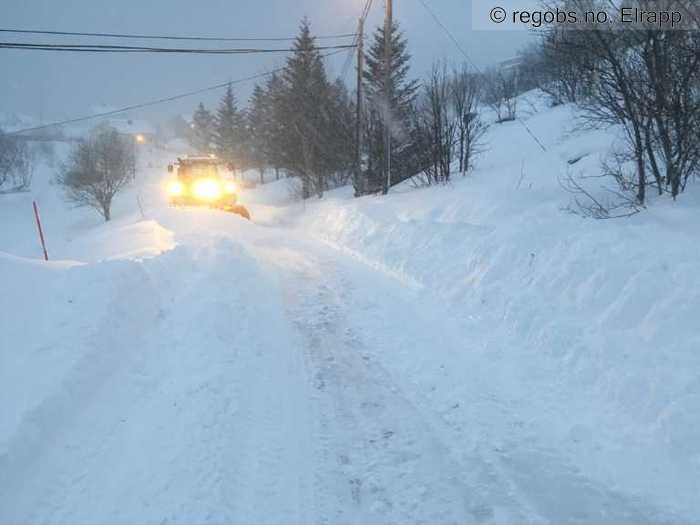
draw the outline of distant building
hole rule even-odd
[[[153,144],[156,140],[156,131],[153,125],[148,121],[136,119],[112,119],[107,123],[116,130],[119,134],[132,137],[137,144]]]
[[[131,137],[136,143],[145,144],[151,144],[155,142],[156,138],[156,129],[150,122],[142,119],[130,118],[124,114],[116,114],[114,115],[97,121],[97,125],[105,125],[115,129],[119,134]],[[94,115],[99,115],[108,114],[119,110],[114,107],[103,104],[91,107],[91,113]],[[84,130],[84,133],[88,132],[96,124],[92,121],[88,130]]]

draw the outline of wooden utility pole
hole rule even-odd
[[[385,0],[386,4],[386,8],[384,28],[384,65],[385,69],[384,74],[384,93],[386,100],[385,102],[384,135],[386,166],[386,180],[383,193],[386,194],[391,186],[391,140],[392,112],[391,103],[392,99],[391,86],[391,68],[392,46],[391,38],[392,32],[392,0]]]
[[[357,63],[356,113],[355,132],[355,196],[361,195],[366,189],[360,186],[362,184],[361,149],[361,132],[362,102],[363,74],[364,66],[363,43],[363,37],[364,19],[360,17],[358,28]]]

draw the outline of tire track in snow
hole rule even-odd
[[[666,509],[654,507],[637,496],[622,493],[595,480],[589,479],[558,452],[539,445],[536,436],[532,435],[507,400],[499,400],[489,389],[488,379],[472,373],[464,376],[465,381],[476,381],[477,385],[471,389],[477,399],[459,399],[463,406],[489,399],[481,409],[469,432],[444,417],[451,411],[437,411],[410,377],[398,377],[410,395],[411,402],[439,435],[464,474],[464,485],[474,491],[479,503],[474,507],[498,509],[492,518],[498,523],[538,523],[616,525],[664,525],[689,523]],[[450,313],[425,293],[404,293],[407,289],[394,279],[390,280],[372,271],[338,259],[334,266],[336,287],[341,290],[341,301],[353,323],[360,319],[374,319],[361,327],[375,333],[370,345],[377,342],[376,334],[390,334],[391,341],[381,341],[381,349],[389,351],[389,358],[368,345],[369,354],[395,371],[403,369],[390,361],[411,353],[396,352],[391,346],[412,345],[428,355],[439,333],[439,344],[456,353],[465,351],[465,331],[463,326],[455,325]],[[498,435],[498,429],[504,429],[503,422],[494,426],[494,420],[502,419],[510,423],[510,433]],[[354,282],[361,298],[343,297],[343,290],[352,290]],[[468,444],[479,435],[482,423],[485,431],[472,448]],[[372,311],[357,313],[369,301]],[[495,438],[500,445],[496,447],[490,438]]]
[[[327,494],[318,523],[502,523],[627,525],[667,525],[686,522],[640,500],[586,477],[558,453],[540,446],[512,410],[517,409],[492,397],[488,390],[488,381],[478,381],[479,387],[472,389],[477,398],[460,400],[463,404],[480,403],[474,425],[487,424],[481,437],[478,426],[467,433],[460,423],[445,418],[406,376],[400,382],[408,388],[406,395],[381,363],[392,359],[377,355],[384,349],[396,357],[403,355],[391,347],[410,343],[413,336],[425,353],[436,343],[428,334],[442,333],[441,343],[463,352],[464,339],[452,340],[454,330],[445,311],[442,319],[433,311],[427,318],[412,311],[421,303],[393,296],[400,285],[357,263],[345,260],[306,240],[296,239],[274,249],[265,248],[267,258],[292,275],[285,275],[290,314],[306,344],[306,353],[321,408],[321,436],[326,469],[319,484],[336,488],[335,500]],[[483,419],[489,413],[491,418],[505,418],[503,423],[495,425]],[[377,348],[371,348],[382,334],[392,334]],[[377,316],[373,323],[356,324],[369,316]],[[389,322],[378,330],[379,318]],[[365,330],[376,331],[369,339]],[[508,428],[508,434],[497,433]]]
[[[338,269],[332,261],[312,258],[304,265],[296,265],[297,276],[286,278],[290,315],[305,342],[307,359],[321,409],[319,442],[323,444],[320,463],[325,465],[319,476],[318,485],[325,488],[317,523],[380,524],[393,523],[400,524],[505,523],[524,522],[524,516],[512,501],[506,502],[511,508],[495,507],[483,499],[480,488],[470,482],[455,464],[451,454],[431,428],[430,424],[392,381],[388,374],[369,354],[359,332],[348,325],[343,310],[347,304],[345,294],[352,293],[348,282],[337,274]],[[279,264],[286,258],[281,251],[271,258]],[[470,473],[478,478],[477,483],[485,482],[484,472]]]

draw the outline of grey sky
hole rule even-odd
[[[214,56],[160,55],[101,55],[35,52],[0,49],[0,113],[17,112],[49,120],[84,115],[95,105],[125,106],[263,72],[284,62],[283,55]],[[3,0],[0,27],[72,31],[246,37],[295,36],[300,18],[308,16],[315,34],[353,33],[364,0],[264,0],[255,2],[227,0]],[[471,32],[471,0],[426,0],[479,66],[510,58],[528,37],[523,32]],[[423,76],[436,58],[456,65],[463,61],[459,51],[430,17],[418,0],[394,0],[395,16],[409,39],[409,48],[414,58],[412,69],[414,77]],[[214,93],[156,107],[148,112],[162,114],[189,113],[198,100],[213,105],[221,94]],[[375,0],[367,28],[373,30],[382,21],[384,1]],[[57,41],[43,36],[0,34],[0,40],[32,42]],[[344,54],[329,60],[331,76],[337,75],[345,58]],[[251,83],[237,86],[239,100],[248,98]],[[64,43],[84,43],[87,38],[61,37]],[[177,46],[179,42],[159,42],[164,45]]]

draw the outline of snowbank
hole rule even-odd
[[[541,446],[567,450],[577,467],[606,481],[674,504],[689,515],[697,515],[700,486],[700,419],[694,416],[700,404],[700,334],[694,321],[700,308],[700,236],[693,226],[699,203],[693,200],[694,187],[677,204],[660,199],[647,211],[628,219],[609,221],[586,220],[563,211],[570,197],[557,184],[557,176],[566,172],[569,158],[583,157],[575,169],[596,174],[600,159],[615,137],[609,132],[574,132],[572,108],[560,107],[532,115],[526,122],[549,150],[544,154],[517,122],[492,126],[486,140],[492,150],[480,157],[477,170],[465,179],[456,179],[451,186],[413,190],[408,184],[396,189],[390,197],[331,197],[312,207],[299,224],[322,240],[410,284],[447,303],[459,321],[464,340],[464,356],[444,354],[437,340],[429,355],[388,355],[387,364],[419,385],[438,409],[468,425],[469,411],[447,411],[446,407],[468,396],[459,395],[477,375],[489,378],[490,386],[517,407],[520,420],[551,440]]]
[[[141,156],[137,180],[125,191],[116,196],[113,203],[113,220],[106,224],[95,210],[88,208],[76,208],[65,200],[61,188],[54,183],[55,177],[71,146],[63,143],[54,143],[55,157],[50,161],[44,158],[38,159],[30,191],[21,193],[0,195],[0,222],[4,225],[0,232],[0,251],[28,258],[38,258],[42,256],[32,205],[33,200],[38,204],[50,260],[69,260],[89,262],[111,259],[130,259],[154,256],[172,248],[174,243],[172,234],[147,215],[141,215],[139,203],[145,214],[160,205],[163,197],[162,181],[167,174],[165,167],[170,153],[140,152]]]
[[[64,201],[61,190],[51,182],[70,148],[67,144],[55,143],[55,159],[39,159],[30,192],[0,195],[0,313],[0,398],[6,401],[0,421],[0,456],[21,425],[29,425],[32,436],[43,429],[32,427],[33,415],[40,406],[57,397],[69,403],[77,384],[85,380],[85,367],[105,346],[99,337],[116,325],[113,316],[129,319],[148,308],[147,304],[128,304],[128,295],[139,289],[148,290],[149,283],[138,261],[159,255],[176,247],[173,234],[153,219],[143,220],[135,199],[144,188],[150,190],[151,199],[143,199],[146,211],[161,197],[158,189],[160,168],[140,170],[143,178],[114,200],[114,221],[106,224],[93,209],[74,209]],[[50,261],[44,263],[31,202],[36,201],[39,205]],[[111,354],[109,364],[119,360],[119,354]]]
[[[56,390],[72,388],[70,382],[65,384],[66,377],[90,351],[99,351],[98,341],[94,339],[96,325],[104,320],[108,307],[126,283],[133,283],[134,263],[123,262],[92,266],[74,262],[46,262],[17,257],[0,252],[0,332],[2,339],[0,346],[0,398],[7,401],[3,406],[3,416],[0,420],[0,456],[5,449],[9,440],[22,422],[31,417],[32,411]]]
[[[285,178],[257,185],[256,187],[242,190],[239,200],[251,211],[254,222],[267,225],[277,225],[288,222],[289,216],[295,214],[293,208],[304,206],[295,198],[296,192],[295,179]]]

